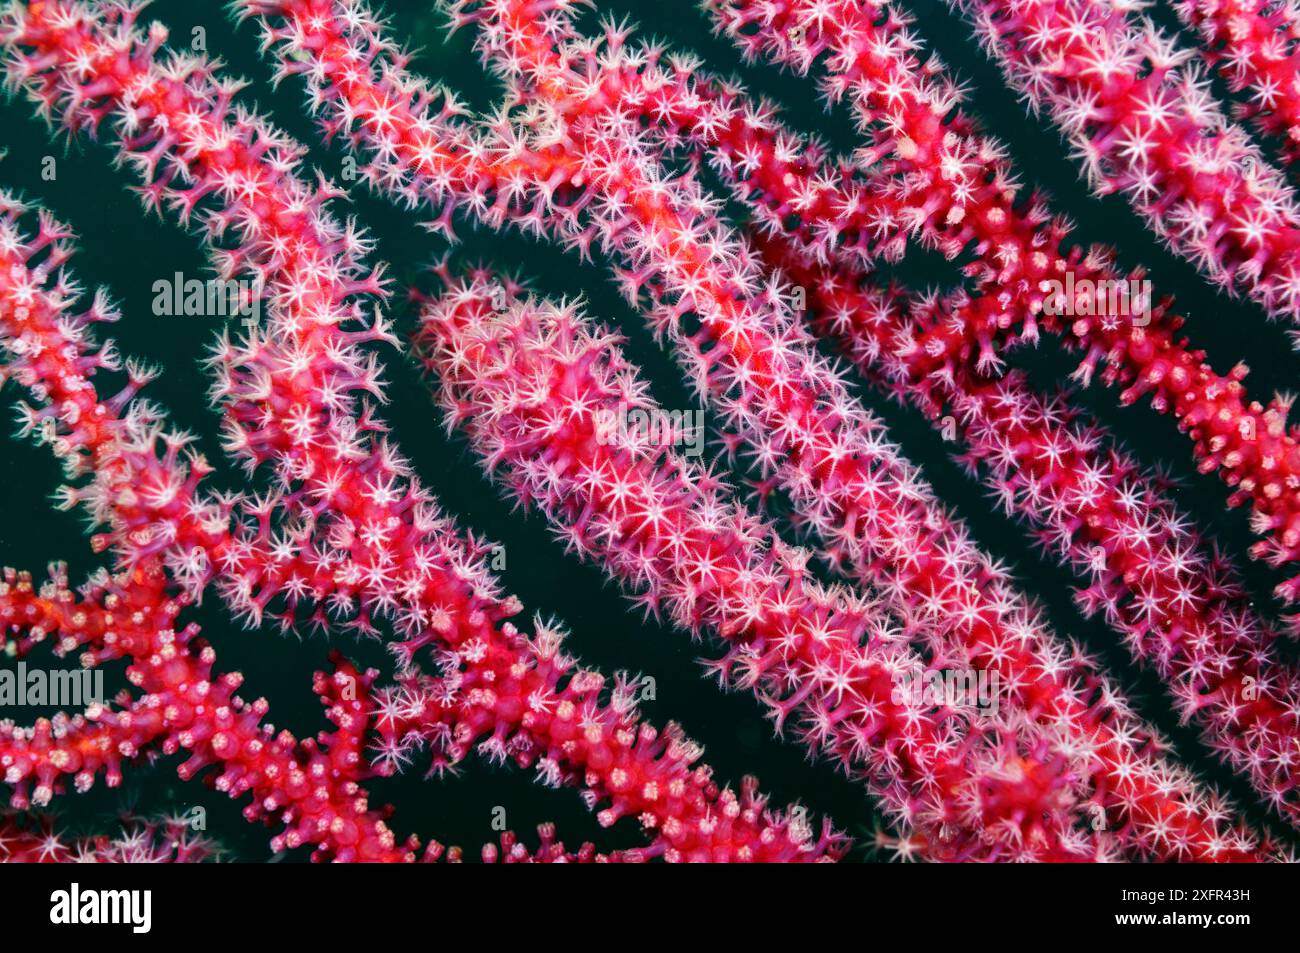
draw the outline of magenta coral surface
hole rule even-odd
[[[816,862],[868,858],[952,862],[1259,862],[1291,859],[1300,826],[1300,658],[1300,433],[1288,421],[1300,320],[1300,214],[1292,178],[1300,100],[1291,6],[1193,3],[1154,19],[1136,4],[1091,0],[952,0],[934,37],[900,4],[859,0],[709,0],[661,39],[627,19],[628,5],[564,0],[450,0],[417,12],[348,0],[237,0],[225,14],[132,3],[29,0],[0,16],[0,44],[18,137],[0,164],[0,385],[18,423],[5,466],[26,500],[0,544],[0,732],[0,861],[195,861],[286,856],[345,862]],[[122,787],[159,809],[69,826],[52,816]],[[965,49],[979,92],[926,46]]]

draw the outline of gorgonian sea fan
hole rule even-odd
[[[407,468],[394,446],[372,437],[383,425],[346,395],[354,388],[377,392],[378,366],[355,352],[356,341],[383,333],[378,326],[348,332],[337,325],[357,318],[360,306],[346,299],[380,290],[361,264],[330,275],[317,266],[332,256],[358,256],[365,239],[328,218],[323,201],[293,175],[292,153],[265,159],[264,143],[277,141],[257,117],[226,112],[221,84],[205,89],[206,69],[191,62],[178,79],[146,58],[139,60],[140,79],[117,86],[153,92],[132,108],[179,114],[204,109],[205,122],[189,127],[191,175],[223,193],[231,219],[247,234],[242,251],[261,255],[259,275],[271,291],[273,329],[234,346],[223,339],[209,360],[218,373],[213,395],[228,400],[227,448],[245,454],[249,464],[274,463],[280,490],[234,502],[247,518],[228,520],[233,502],[198,499],[193,485],[206,466],[190,467],[188,479],[132,475],[108,500],[101,485],[83,496],[116,531],[122,561],[135,571],[160,558],[187,597],[212,577],[236,614],[258,620],[270,599],[281,595],[291,611],[303,603],[329,604],[337,621],[369,632],[372,614],[389,616],[405,638],[395,644],[403,687],[399,716],[356,700],[363,714],[348,721],[351,756],[334,770],[357,776],[389,770],[415,748],[431,747],[436,762],[457,760],[477,742],[491,758],[535,764],[547,782],[581,781],[594,805],[606,797],[596,790],[609,780],[602,824],[631,813],[656,832],[657,853],[721,860],[820,856],[836,842],[827,831],[819,842],[783,815],[768,814],[749,784],[743,800],[714,785],[696,747],[671,728],[660,737],[623,698],[601,699],[602,677],[565,674],[573,662],[559,651],[555,631],[542,628],[536,641],[525,641],[506,619],[518,611],[518,601],[497,595],[475,541],[461,537],[417,483],[405,484]],[[88,393],[80,368],[47,367],[46,351],[75,362],[76,350],[38,341],[38,333],[67,334],[57,315],[66,305],[65,279],[42,300],[39,287],[66,254],[56,248],[49,262],[41,254],[59,232],[45,224],[35,242],[18,245],[14,295],[37,305],[13,307],[16,375],[46,403],[61,454],[99,456],[99,447],[82,446],[81,411],[69,408],[58,388]],[[33,748],[20,730],[7,757],[11,784],[35,775],[43,802],[69,759]],[[102,437],[132,444],[111,454],[129,467],[143,450],[149,467],[157,430],[132,418]],[[437,649],[429,707],[409,699],[419,648]],[[375,716],[383,722],[378,755],[367,769],[356,750]],[[273,782],[291,772],[241,766],[237,795],[262,776]],[[280,214],[264,222],[248,212],[249,195],[280,206]],[[212,760],[250,750],[218,733]],[[260,809],[279,813],[282,804],[270,793],[255,800]],[[182,437],[172,437],[163,466],[174,467]],[[104,418],[113,409],[92,401],[88,418]],[[392,838],[381,825],[373,836],[391,854]],[[127,138],[124,155],[156,145]],[[288,414],[258,412],[256,404],[279,403]],[[222,141],[248,144],[249,150],[208,148]],[[15,625],[26,626],[32,612],[14,608]],[[336,822],[323,817],[318,825],[333,840]],[[316,832],[292,831],[289,847]],[[208,678],[176,678],[181,689]],[[72,624],[85,627],[86,610],[78,610]],[[328,624],[323,609],[313,621]]]
[[[483,839],[485,861],[839,860],[862,816],[813,819],[804,806],[776,807],[750,777],[729,787],[676,722],[657,729],[640,710],[639,677],[580,668],[549,621],[521,627],[489,542],[460,528],[402,450],[406,420],[433,413],[394,404],[387,376],[412,384],[422,362],[445,424],[514,500],[549,524],[557,550],[599,568],[647,617],[705,643],[705,674],[749,696],[778,734],[838,768],[879,808],[894,855],[937,860],[1265,860],[1287,856],[1300,816],[1300,680],[1277,635],[1296,620],[1271,618],[1237,565],[1152,467],[1082,409],[1080,390],[1047,391],[1020,365],[1045,334],[1086,355],[1076,378],[1122,384],[1123,404],[1145,395],[1191,436],[1196,467],[1219,473],[1251,511],[1252,553],[1273,570],[1300,560],[1300,450],[1283,395],[1264,406],[1180,332],[1184,320],[1110,249],[1084,249],[1039,193],[1021,195],[1013,156],[962,106],[963,88],[924,49],[904,9],[864,0],[710,0],[712,63],[654,40],[634,41],[630,24],[570,0],[457,0],[443,4],[441,31],[465,40],[506,90],[494,108],[473,109],[416,70],[380,13],[355,0],[237,0],[234,18],[258,24],[262,56],[345,151],[343,183],[360,181],[430,231],[425,260],[464,233],[517,233],[597,263],[652,334],[703,406],[693,424],[654,393],[683,387],[645,375],[575,297],[551,297],[485,266],[441,263],[403,303],[382,234],[339,212],[347,188],[306,166],[309,148],[276,127],[217,59],[169,47],[168,31],[130,2],[17,2],[0,23],[10,86],[63,136],[104,141],[148,210],[199,235],[212,274],[248,286],[260,318],[220,333],[205,360],[224,453],[241,466],[232,489],[171,412],[145,396],[158,372],[93,337],[93,324],[125,319],[104,290],[80,305],[68,228],[7,192],[0,208],[0,372],[18,397],[20,432],[53,449],[69,481],[58,497],[97,525],[91,548],[111,561],[76,592],[59,564],[44,584],[11,570],[0,587],[4,648],[15,658],[78,654],[86,667],[124,660],[129,688],[83,712],[0,725],[0,765],[14,810],[25,813],[182,750],[181,777],[203,776],[276,831],[272,846],[336,860],[460,860],[462,851],[404,832],[399,809],[371,807],[371,783],[423,766],[440,779],[476,757],[530,769],[544,786],[577,788],[601,827],[640,831],[638,843],[567,850],[547,824],[534,847],[507,831]],[[1096,191],[1123,191],[1159,237],[1225,293],[1243,293],[1272,317],[1295,318],[1299,224],[1287,176],[1214,99],[1190,50],[1117,3],[956,3],[1029,106],[1061,127]],[[1083,621],[1042,609],[978,528],[904,452],[919,436],[887,424],[869,391],[897,398],[933,422],[972,475],[1077,583],[1073,599],[1100,631],[1168,684],[1168,696],[1138,705],[1073,632]],[[221,639],[192,619],[207,592],[236,624],[358,636],[388,648],[383,667],[362,669],[336,652],[312,683],[334,730],[304,740],[267,724],[268,702],[241,700],[242,677],[217,667]],[[810,136],[727,71],[731,39],[745,58],[813,75],[827,101],[851,109],[854,142]],[[104,837],[66,849],[37,820],[15,817],[22,858],[202,859],[206,841],[155,849],[156,823],[129,849]],[[915,292],[885,275],[917,244],[959,263],[957,289]],[[1173,744],[1153,722],[1192,722],[1221,763]],[[1254,805],[1238,809],[1197,773],[1236,774]],[[1261,83],[1257,60],[1217,43],[1245,85]],[[1236,111],[1278,132],[1286,99]],[[1271,580],[1283,602],[1300,592],[1295,575]]]
[[[561,539],[636,593],[638,602],[694,633],[713,631],[730,643],[730,651],[715,664],[720,680],[753,689],[771,706],[776,724],[794,721],[804,742],[867,777],[891,816],[910,819],[932,854],[948,850],[956,858],[1016,856],[1018,843],[1039,840],[1059,859],[1086,858],[1091,850],[1110,852],[1107,842],[1092,848],[1043,824],[1082,800],[1076,773],[1053,751],[1052,738],[1014,709],[1003,722],[994,717],[955,747],[961,733],[947,712],[930,713],[913,699],[894,697],[899,677],[925,664],[908,650],[903,627],[890,618],[887,607],[839,587],[826,590],[805,576],[806,554],[786,546],[772,528],[745,512],[713,474],[645,439],[610,426],[620,412],[660,413],[610,335],[588,328],[574,309],[527,301],[495,315],[484,278],[453,285],[424,315],[421,338],[430,366],[444,383],[443,399],[449,422],[466,421],[476,448],[525,504],[542,508]],[[977,842],[939,835],[943,829],[987,832]]]

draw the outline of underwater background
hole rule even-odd
[[[503,584],[531,611],[558,618],[570,631],[567,650],[608,674],[622,668],[654,677],[655,697],[641,706],[656,724],[676,719],[705,749],[722,782],[755,772],[776,805],[798,800],[856,837],[852,859],[869,859],[877,817],[862,788],[825,763],[809,764],[800,745],[777,739],[752,696],[719,692],[695,661],[704,651],[680,633],[635,614],[598,570],[564,554],[539,516],[516,512],[486,480],[460,437],[448,437],[422,374],[410,358],[385,348],[389,402],[384,414],[420,477],[461,525],[504,546]],[[99,330],[122,350],[164,368],[144,395],[170,409],[173,423],[198,435],[198,446],[218,468],[211,485],[230,488],[245,480],[224,458],[200,360],[225,318],[154,315],[155,281],[207,276],[199,241],[144,211],[104,146],[66,145],[18,98],[0,100],[0,184],[40,203],[76,230],[80,251],[72,265],[84,288],[106,285],[121,308],[121,322]],[[970,84],[968,108],[1007,147],[1025,185],[1049,191],[1055,209],[1075,219],[1077,240],[1117,246],[1122,267],[1145,264],[1158,294],[1172,294],[1193,338],[1223,370],[1242,360],[1251,368],[1252,393],[1298,389],[1300,362],[1283,329],[1254,306],[1216,292],[1186,263],[1163,250],[1121,197],[1090,197],[1054,128],[1026,113],[960,21],[940,0],[903,0],[923,44]],[[1011,567],[1023,589],[1040,602],[1056,633],[1077,638],[1124,683],[1142,716],[1164,730],[1182,761],[1235,798],[1245,819],[1294,843],[1186,726],[1180,726],[1158,678],[1137,668],[1103,620],[1085,618],[1071,602],[1071,577],[1037,552],[1023,527],[998,512],[981,487],[954,462],[944,441],[921,416],[862,386],[858,393],[947,504],[966,520],[978,545]],[[167,23],[175,49],[201,37],[208,53],[251,82],[240,98],[310,148],[306,161],[349,189],[353,212],[378,243],[372,258],[392,264],[390,310],[402,331],[415,324],[407,289],[437,287],[426,270],[451,247],[420,227],[421,212],[406,213],[341,177],[343,151],[323,145],[304,109],[302,82],[291,77],[274,90],[253,23],[236,26],[223,5],[192,0],[158,0],[142,16]],[[459,777],[425,779],[418,759],[404,776],[370,782],[372,802],[396,805],[395,830],[462,846],[470,858],[499,835],[492,822],[504,807],[509,828],[529,840],[536,824],[553,820],[568,847],[589,839],[604,850],[639,844],[631,818],[603,831],[572,789],[550,790],[532,782],[532,772],[466,759]],[[0,388],[0,563],[43,576],[47,562],[66,561],[74,586],[105,561],[90,550],[84,518],[53,505],[62,474],[49,451],[13,434],[17,388]],[[308,737],[326,726],[310,680],[336,646],[363,665],[391,668],[380,643],[239,628],[211,594],[190,616],[219,650],[222,669],[245,674],[244,698],[267,697],[275,726]],[[608,281],[604,267],[515,234],[491,235],[458,220],[454,262],[480,262],[523,277],[547,296],[584,294],[589,314],[619,328],[665,408],[697,408],[677,368]],[[1200,476],[1174,423],[1145,407],[1121,408],[1112,393],[1095,384],[1080,398],[1144,463],[1164,468],[1177,483],[1176,499],[1241,566],[1258,608],[1267,616],[1281,612],[1270,592],[1280,575],[1248,560],[1248,511],[1226,509],[1227,491],[1214,475]],[[104,827],[104,819],[122,813],[206,813],[207,831],[235,861],[307,860],[308,847],[272,858],[267,830],[243,821],[240,803],[176,775],[179,754],[129,768],[117,790],[98,783],[87,795],[67,794],[52,803],[61,825],[73,831]],[[600,0],[596,14],[628,15],[640,25],[634,37],[660,36],[672,50],[700,54],[714,73],[737,73],[749,89],[780,102],[786,121],[847,153],[858,143],[847,109],[825,110],[813,82],[744,62],[730,42],[712,35],[705,17],[690,0]],[[386,0],[396,35],[414,49],[413,70],[448,85],[475,110],[491,110],[501,90],[473,54],[471,30],[446,38],[446,19],[430,0]],[[961,264],[911,248],[904,263],[886,270],[911,287],[951,287]],[[1078,360],[1051,341],[1012,358],[1043,389],[1064,382]],[[1173,16],[1156,5],[1150,13],[1168,33],[1184,33]],[[0,714],[25,723],[55,710],[26,708]],[[108,691],[124,684],[121,661],[106,668]],[[28,664],[76,666],[75,658],[54,664],[38,652]]]

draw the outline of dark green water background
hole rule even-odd
[[[644,707],[653,721],[680,720],[725,781],[756,772],[777,803],[798,799],[867,842],[877,817],[861,789],[824,764],[809,764],[799,745],[774,739],[756,703],[746,694],[725,695],[699,677],[698,649],[679,633],[634,617],[597,569],[562,554],[540,518],[516,515],[485,480],[460,439],[446,437],[425,381],[402,355],[388,351],[389,420],[420,475],[463,524],[506,545],[505,583],[531,611],[556,616],[571,628],[570,650],[607,673],[624,668],[655,676],[658,697]],[[171,223],[147,217],[104,146],[56,141],[23,100],[0,102],[0,183],[38,201],[76,229],[81,239],[74,269],[87,287],[106,284],[122,307],[123,320],[110,330],[124,354],[142,356],[166,369],[145,393],[171,410],[175,424],[196,432],[210,461],[223,461],[199,360],[220,319],[152,315],[152,284],[179,271],[190,277],[206,274],[199,242]],[[1025,181],[1051,191],[1055,208],[1075,218],[1079,240],[1118,245],[1124,264],[1146,263],[1159,293],[1173,293],[1195,339],[1223,369],[1246,360],[1255,394],[1295,388],[1300,365],[1282,330],[1253,307],[1217,294],[1185,263],[1162,250],[1121,198],[1089,198],[1053,129],[1027,115],[958,20],[940,2],[907,2],[923,41],[971,84],[970,106],[1009,147]],[[1055,624],[1106,659],[1138,700],[1140,711],[1168,732],[1180,754],[1207,777],[1236,795],[1249,819],[1268,824],[1246,787],[1226,773],[1186,727],[1179,727],[1157,680],[1133,666],[1111,630],[1073,609],[1068,576],[1032,548],[1022,528],[1001,516],[947,455],[948,449],[924,420],[863,387],[862,400],[885,417],[907,456],[921,464],[939,494],[968,520],[980,545],[1009,563]],[[630,820],[602,832],[573,790],[550,791],[533,784],[529,773],[469,760],[459,778],[425,781],[417,768],[402,778],[371,783],[375,799],[397,805],[396,830],[465,846],[472,853],[491,839],[494,807],[505,807],[510,828],[528,834],[539,821],[554,820],[570,845],[591,838],[604,849],[641,842]],[[367,664],[387,666],[379,645],[242,630],[230,624],[214,597],[192,615],[218,650],[220,670],[245,673],[245,698],[267,697],[275,725],[307,736],[325,725],[309,683],[333,643]],[[81,517],[50,505],[61,475],[48,452],[16,437],[6,425],[0,447],[0,563],[41,572],[48,561],[65,560],[75,584],[97,565]],[[520,236],[478,232],[462,221],[460,257],[519,271],[550,294],[586,293],[591,313],[619,325],[666,407],[695,407],[669,357],[658,350],[602,269]],[[175,756],[129,770],[123,787],[55,800],[61,820],[71,829],[103,828],[116,812],[207,811],[208,829],[239,860],[270,860],[267,831],[244,822],[235,803],[197,782],[179,782]],[[850,150],[855,136],[846,110],[824,111],[811,82],[742,63],[732,45],[711,35],[706,17],[685,0],[600,2],[600,10],[625,13],[678,49],[698,51],[716,73],[740,73],[748,87],[778,99],[792,124]],[[187,45],[194,27],[204,27],[208,51],[253,84],[244,96],[312,150],[307,161],[339,179],[342,151],[322,146],[303,105],[302,84],[292,78],[273,91],[252,23],[236,28],[218,3],[156,2],[145,15],[169,24],[173,46]],[[1119,409],[1113,393],[1095,386],[1083,399],[1146,463],[1164,465],[1179,479],[1178,500],[1243,565],[1251,538],[1243,510],[1227,511],[1223,486],[1194,472],[1186,442],[1170,421],[1142,408]],[[419,49],[413,68],[451,85],[476,109],[490,108],[499,90],[474,57],[468,30],[444,42],[443,18],[426,2],[389,0],[395,34]],[[377,257],[389,261],[398,291],[423,282],[422,271],[447,246],[417,226],[421,215],[404,213],[354,187],[352,210],[378,239]],[[1050,343],[1017,359],[1044,388],[1063,380],[1075,361]],[[914,251],[896,273],[914,286],[953,284],[957,271],[939,257]],[[1268,593],[1279,576],[1253,564],[1245,568],[1260,611],[1279,612]],[[9,420],[21,396],[12,384],[0,391],[1,412]],[[411,311],[399,293],[391,307],[404,329],[411,326]],[[227,467],[216,474],[216,485],[239,486],[239,475]],[[40,177],[45,156],[57,157],[56,181]],[[1157,7],[1156,16],[1171,30],[1178,26]],[[111,668],[110,683],[121,684],[121,665]]]

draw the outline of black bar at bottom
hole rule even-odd
[[[632,868],[513,871],[477,865],[391,868],[326,866],[220,865],[185,867],[32,865],[0,867],[4,928],[11,936],[46,931],[54,938],[138,943],[163,942],[174,948],[213,940],[215,930],[229,939],[377,943],[394,930],[406,933],[460,928],[504,942],[517,931],[543,930],[562,946],[568,933],[575,944],[591,942],[593,929],[630,930],[633,934],[712,933],[730,942],[753,931],[758,943],[777,944],[775,931],[816,943],[828,929],[860,935],[864,943],[899,931],[933,941],[947,934],[998,941],[1029,937],[1023,930],[1047,929],[1040,939],[1104,936],[1181,939],[1193,931],[1226,943],[1254,929],[1279,930],[1293,911],[1296,882],[1288,867],[1127,865],[1097,866],[825,866],[818,869],[732,866],[724,870]],[[85,923],[115,917],[117,923]]]

